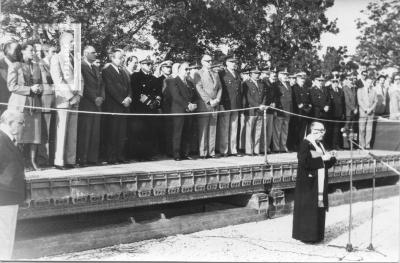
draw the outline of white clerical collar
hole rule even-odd
[[[6,125],[4,124],[0,124],[0,130],[4,132],[10,139],[12,141],[14,141],[15,137],[11,134],[10,128]]]

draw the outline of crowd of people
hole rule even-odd
[[[400,119],[400,74],[382,75],[372,78],[367,70],[344,72],[335,71],[329,76],[322,75],[312,79],[304,72],[290,73],[285,69],[250,67],[241,70],[239,60],[234,56],[226,56],[223,61],[216,62],[210,54],[203,54],[200,63],[183,61],[178,63],[168,60],[162,62],[156,67],[150,57],[139,60],[130,46],[124,49],[113,48],[109,50],[109,61],[104,65],[100,65],[95,48],[91,46],[84,47],[81,63],[81,76],[74,71],[74,37],[72,33],[62,32],[58,46],[28,42],[21,44],[13,40],[5,44],[3,49],[4,55],[0,60],[0,102],[8,105],[0,107],[0,113],[7,108],[24,114],[24,127],[16,142],[24,152],[29,166],[36,170],[44,166],[54,166],[60,170],[81,166],[124,163],[133,160],[143,161],[168,156],[176,160],[198,158],[217,158],[223,156],[259,155],[264,153],[264,143],[268,153],[295,151],[305,135],[312,118],[322,120],[326,128],[325,143],[329,149],[349,149],[348,141],[342,139],[341,128],[351,128],[358,133],[359,144],[366,149],[370,149],[374,120],[379,116]],[[266,128],[266,139],[263,132],[264,124]]]

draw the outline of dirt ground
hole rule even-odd
[[[376,251],[370,251],[366,249],[370,243],[371,223],[371,202],[361,202],[353,204],[353,228],[351,234],[351,241],[354,251],[349,253],[344,248],[348,242],[349,205],[343,205],[331,208],[327,214],[325,237],[324,243],[313,245],[305,244],[291,238],[292,224],[292,215],[256,222],[203,231],[185,235],[179,235],[127,244],[118,245],[106,248],[43,258],[41,260],[104,260],[111,261],[115,260],[144,261],[248,261],[256,262],[261,261],[268,261],[337,262],[399,262],[399,196],[377,200],[375,204],[372,243]]]

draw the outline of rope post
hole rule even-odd
[[[353,251],[353,247],[351,243],[351,239],[352,219],[352,203],[353,195],[352,197],[353,183],[353,141],[351,137],[352,135],[353,137],[353,132],[351,128],[350,131],[350,132],[348,140],[349,140],[350,144],[350,154],[351,158],[350,163],[350,194],[349,217],[349,229],[348,242],[346,246],[346,250],[349,252]]]
[[[374,249],[373,244],[372,246],[373,231],[373,227],[374,209],[374,198],[375,186],[376,168],[377,162],[374,158],[373,174],[372,183],[372,199],[371,216],[371,222],[370,239],[370,243],[368,247],[367,248],[368,250],[373,251]]]
[[[266,128],[267,122],[267,111],[268,107],[266,107],[263,112],[264,128],[264,163],[267,164],[268,164],[268,153],[267,136],[267,126]]]

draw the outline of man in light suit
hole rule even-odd
[[[284,152],[288,152],[287,144],[288,132],[289,128],[290,114],[278,111],[277,115],[274,119],[273,145],[274,151]],[[287,112],[293,112],[292,103],[292,91],[288,81],[288,74],[287,70],[279,72],[278,76],[279,80],[277,86],[279,90],[281,95],[277,107]]]
[[[198,98],[197,103],[199,112],[211,112],[219,110],[219,104],[221,100],[222,91],[221,82],[218,74],[211,70],[212,62],[212,58],[210,55],[204,54],[201,61],[202,67],[195,75],[194,79]],[[217,114],[207,114],[203,115],[199,115],[198,121],[199,137],[199,154],[201,158],[205,158],[209,157],[214,158],[216,157],[215,152],[216,131],[217,121]]]
[[[358,88],[357,93],[357,100],[359,108],[359,142],[361,147],[368,149],[372,146],[370,144],[372,136],[375,107],[377,103],[377,95],[375,90],[372,86],[372,81],[368,79],[369,80],[365,81],[363,86]]]
[[[226,69],[220,73],[223,91],[222,92],[221,110],[227,110],[242,109],[242,103],[241,80],[239,72],[237,72],[238,67],[237,63],[238,61],[235,56],[230,56],[225,59]],[[219,150],[222,155],[226,156],[229,154],[236,156],[237,154],[238,125],[239,121],[239,112],[234,112],[223,113],[219,116],[218,123],[218,132]]]
[[[80,101],[79,109],[83,111],[101,112],[101,107],[105,98],[105,93],[101,75],[97,66],[93,65],[93,63],[96,59],[96,50],[91,46],[86,46],[83,51],[84,55],[81,68],[83,80],[84,80],[83,95]],[[85,166],[88,164],[94,165],[98,163],[99,148],[100,142],[100,115],[94,114],[87,114],[83,113],[78,115],[78,136],[77,159],[80,166]]]
[[[55,88],[55,104],[56,108],[61,109],[78,110],[79,102],[83,92],[81,86],[78,81],[79,76],[74,76],[74,61],[72,53],[74,49],[74,38],[72,33],[67,32],[63,32],[60,38],[60,52],[51,58],[50,67],[50,72]],[[57,169],[61,169],[74,168],[76,161],[77,127],[78,114],[75,112],[69,112],[60,110],[57,111],[56,126],[56,134],[55,157],[54,164]],[[74,79],[77,85],[74,85]]]
[[[3,103],[8,103],[11,94],[8,88],[7,84],[8,74],[8,69],[10,65],[18,60],[17,55],[18,52],[16,52],[18,47],[19,47],[18,43],[14,41],[13,41],[5,43],[3,50],[4,52],[4,58],[3,56],[0,60],[0,102]],[[0,115],[7,107],[6,105],[0,105]]]
[[[0,116],[0,202],[0,260],[9,260],[12,256],[14,241],[17,218],[18,208],[25,200],[25,185],[24,160],[22,155],[16,145],[16,138],[22,131],[24,123],[24,114],[18,111],[7,110]]]

